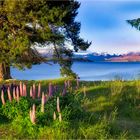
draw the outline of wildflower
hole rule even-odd
[[[9,86],[7,90],[8,96],[8,98],[11,103],[12,99],[10,91],[10,87]]]
[[[2,104],[5,105],[4,92],[5,91],[1,90],[1,96]]]

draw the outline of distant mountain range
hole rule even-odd
[[[85,53],[87,54],[79,53],[75,53],[73,57],[74,60],[78,60],[82,59],[80,60],[91,61],[106,61],[111,59],[112,58],[120,57],[122,55],[118,55],[114,54],[113,55],[105,53],[100,53],[102,54],[96,53]]]
[[[130,52],[130,53],[118,55],[119,54],[114,54],[100,53],[102,54],[97,53],[81,54],[74,54],[74,59],[80,59],[78,60],[82,59],[80,60],[90,61],[99,62],[99,61],[114,62],[140,62],[140,52]]]
[[[111,57],[113,58],[106,59],[106,61],[117,62],[140,62],[140,52],[135,53],[133,52],[130,53],[121,55],[116,57]]]
[[[110,62],[140,62],[140,52],[129,52],[131,53],[124,54],[118,55],[120,54],[116,54],[100,53],[74,53],[73,60],[76,61],[83,61],[98,62],[105,62],[103,61]],[[50,50],[48,51],[42,51],[42,52],[40,51],[41,54],[46,57],[51,58],[52,58],[52,51]]]

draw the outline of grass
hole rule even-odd
[[[76,90],[69,91],[68,95],[61,99],[62,118],[62,122],[52,120],[50,116],[52,110],[55,109],[54,99],[51,100],[45,105],[46,109],[46,113],[42,114],[38,111],[38,121],[34,126],[30,121],[27,114],[24,119],[18,112],[16,117],[9,119],[7,116],[11,113],[4,111],[8,114],[0,113],[0,138],[6,138],[10,139],[17,138],[25,138],[48,139],[109,139],[140,139],[140,81],[129,81],[125,82],[119,81],[97,82],[80,82],[80,87]],[[37,83],[41,82],[42,86],[42,90],[45,91],[48,86],[49,81],[43,80],[45,81],[22,81],[28,84],[28,89],[33,83]],[[65,79],[60,79],[56,80],[51,80],[52,83],[58,85],[62,87]],[[9,103],[9,105],[6,109],[10,106],[10,110],[13,106],[13,113],[17,108],[17,103]],[[31,103],[25,99],[22,99],[21,104],[27,105]],[[0,84],[7,84],[11,83],[11,81],[4,81]],[[4,113],[2,105],[0,106],[0,111]],[[77,82],[74,81],[73,80],[73,88]],[[15,81],[13,82],[17,83],[20,81]],[[38,108],[39,111],[39,105]]]

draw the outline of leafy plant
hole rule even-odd
[[[20,115],[25,116],[28,114],[28,111],[30,107],[30,103],[28,99],[24,97],[21,97],[19,103],[15,100],[14,100],[11,102],[8,101],[5,105],[2,106],[1,110],[2,114],[8,118],[13,120],[14,119],[18,116]]]

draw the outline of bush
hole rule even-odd
[[[30,120],[29,116],[24,117],[19,115],[17,116],[19,117],[17,117],[13,120],[12,125],[13,129],[17,132],[17,137],[20,138],[36,138],[38,134],[38,128],[37,126],[32,124]]]
[[[2,114],[8,118],[8,119],[12,119],[12,120],[16,118],[17,116],[22,115],[23,117],[28,115],[29,113],[30,103],[28,99],[24,97],[21,97],[19,102],[18,102],[15,100],[14,100],[11,102],[7,101],[9,102],[6,102],[6,104],[2,106],[1,110]]]

